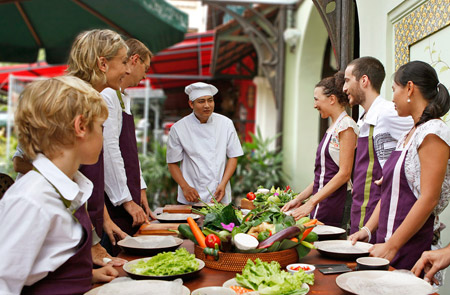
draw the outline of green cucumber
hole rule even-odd
[[[192,241],[196,244],[198,245],[198,243],[188,224],[180,224],[178,228],[178,230],[182,236],[183,236],[188,239]]]
[[[311,243],[312,243],[318,240],[318,234],[312,231],[305,237],[304,241]]]

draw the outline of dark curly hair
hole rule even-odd
[[[317,83],[315,87],[322,87],[323,89],[323,93],[328,97],[332,95],[336,96],[339,104],[343,106],[347,106],[349,103],[348,97],[343,91],[343,86],[345,81],[343,72],[337,72],[337,73],[330,77],[325,78],[323,79],[318,83]]]

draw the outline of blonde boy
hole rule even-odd
[[[0,203],[0,252],[5,254],[0,265],[0,289],[8,294],[83,294],[91,288],[92,276],[91,238],[92,228],[85,204],[92,192],[92,183],[77,170],[81,164],[92,164],[97,162],[102,146],[102,125],[108,114],[107,108],[99,93],[84,81],[72,76],[65,76],[35,82],[29,85],[21,95],[15,119],[21,146],[25,153],[33,162],[34,169],[17,181],[5,194]],[[109,266],[94,273],[94,278],[106,281],[111,280],[118,273]]]

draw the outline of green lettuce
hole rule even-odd
[[[142,260],[132,266],[130,270],[133,273],[141,275],[162,276],[182,274],[192,272],[198,270],[199,266],[198,262],[195,258],[195,254],[190,254],[185,248],[181,248],[173,252],[166,252],[160,253],[146,261]]]
[[[308,289],[302,288],[302,284],[306,283],[310,285],[314,285],[314,274],[307,274],[301,270],[292,275],[285,271],[280,270],[280,264],[274,260],[269,263],[256,259],[255,262],[249,259],[241,274],[236,274],[236,281],[242,286],[253,290],[257,290],[261,295],[269,295],[273,294],[286,295],[299,295],[308,293]]]

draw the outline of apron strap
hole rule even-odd
[[[369,160],[366,176],[364,188],[364,199],[363,203],[361,207],[361,213],[359,225],[359,228],[362,228],[364,225],[364,221],[366,213],[366,209],[368,204],[370,195],[371,187],[373,180],[373,174],[374,158],[373,137],[374,129],[374,125],[370,125],[370,129],[368,138]]]
[[[121,90],[116,90],[117,95],[120,102],[120,103],[122,110],[125,110],[124,101],[123,103],[122,95],[120,91]]]

